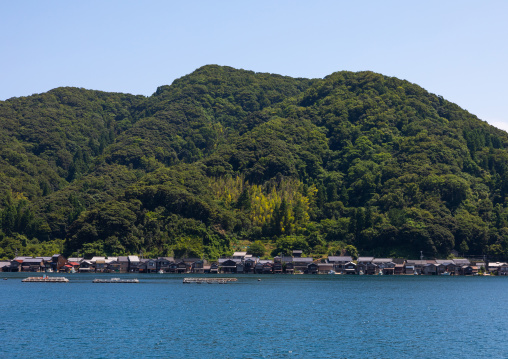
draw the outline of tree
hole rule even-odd
[[[260,241],[254,241],[247,249],[247,253],[251,254],[256,257],[262,257],[265,255],[266,249],[262,242]]]
[[[348,245],[344,248],[343,253],[344,251],[344,255],[348,255],[352,257],[355,261],[358,257],[358,251],[356,247],[352,245]]]

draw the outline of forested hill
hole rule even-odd
[[[337,72],[323,79],[293,78],[209,65],[156,90],[150,97],[60,87],[43,94],[0,101],[0,258],[27,255],[78,254],[82,256],[139,254],[147,256],[204,257],[212,260],[242,248],[254,254],[268,256],[297,248],[314,257],[358,251],[364,255],[418,258],[421,250],[426,257],[447,256],[455,249],[462,255],[489,255],[493,258],[508,259],[508,135],[453,104],[412,83],[370,72]]]

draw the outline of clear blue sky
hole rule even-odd
[[[325,0],[301,1],[296,0],[170,1],[89,0],[85,1],[20,1],[0,2],[0,100],[44,92],[59,86],[72,86],[108,91],[150,95],[161,85],[167,84],[205,64],[219,64],[261,72],[275,73],[297,77],[319,78],[340,70],[358,71],[369,70],[410,81],[455,103],[495,126],[508,130],[508,20],[508,0],[497,0],[356,1]]]

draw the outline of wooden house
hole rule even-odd
[[[94,263],[89,260],[84,260],[80,263],[79,272],[91,272],[95,271]]]
[[[506,263],[502,263],[498,268],[498,275],[505,276],[507,276],[508,274],[508,264]]]
[[[0,261],[0,272],[8,272],[10,271],[10,267],[11,263],[10,261]]]
[[[276,274],[281,274],[283,271],[283,264],[280,256],[278,256],[274,258],[273,272]]]
[[[404,274],[404,264],[396,264],[394,268],[393,273],[395,275],[400,275]],[[390,274],[388,273],[382,273],[385,274]]]
[[[262,269],[262,273],[265,274],[272,274],[273,272],[273,262],[269,260],[265,261],[264,261]]]
[[[412,268],[412,271],[416,274],[421,274],[423,271],[423,267],[428,264],[434,262],[435,264],[435,261],[430,262],[426,260],[407,260],[406,262],[406,274],[414,274],[412,273],[408,273],[408,269],[407,267],[413,267],[409,270],[410,272]]]
[[[377,275],[380,271],[380,269],[378,265],[372,262],[371,263],[367,263],[366,266],[365,274],[370,275]]]
[[[313,263],[313,258],[311,257],[294,257],[293,260],[293,267],[295,271],[301,271],[299,272],[304,273],[307,271],[308,267],[309,264]]]
[[[21,270],[24,272],[39,272],[44,271],[44,263],[42,259],[38,258],[28,258],[24,259],[21,265]]]
[[[251,258],[247,258],[244,262],[244,273],[253,273],[254,271],[254,269],[258,259],[254,257],[249,257]]]
[[[170,264],[174,262],[174,258],[172,257],[159,257],[157,260],[157,271],[168,272],[170,272]]]
[[[219,260],[220,272],[223,273],[236,273],[237,269],[237,264],[242,262],[238,259],[226,258],[220,258]]]
[[[104,259],[98,259],[96,260],[95,261],[95,272],[106,272],[106,268],[107,268],[106,264],[106,260]]]
[[[129,260],[128,256],[120,256],[117,258],[118,268],[119,272],[123,273],[127,273],[129,270]]]
[[[333,270],[338,273],[344,273],[345,265],[348,263],[353,261],[352,257],[350,256],[329,256],[328,259],[328,263],[329,263],[333,265]]]
[[[43,271],[49,272],[53,271],[52,258],[53,257],[35,257],[42,259],[44,264],[44,268]]]
[[[240,261],[236,263],[236,273],[242,273],[243,275],[244,271],[244,265],[243,261]]]
[[[139,273],[156,273],[157,271],[157,261],[154,259],[142,259],[141,261],[140,259],[140,264],[138,265]]]
[[[461,275],[469,276],[474,274],[474,270],[473,266],[467,265],[463,265],[465,266],[462,266],[459,272],[460,276]],[[477,272],[477,267],[476,269],[476,274]]]
[[[129,256],[128,255],[129,267],[128,272],[138,272],[139,270],[138,266],[140,262],[140,258],[138,256],[133,255]]]
[[[121,264],[118,260],[118,259],[110,262],[106,263],[107,272],[110,273],[117,273],[121,272]]]
[[[331,263],[318,263],[318,273],[321,274],[327,274],[331,272],[329,271],[334,271],[334,265]]]
[[[307,265],[307,268],[304,273],[309,274],[318,274],[319,272],[319,267],[317,263],[312,262]]]
[[[404,274],[409,275],[418,274],[415,270],[415,269],[414,265],[411,265],[406,263],[404,266]]]
[[[347,274],[356,274],[356,269],[357,265],[353,262],[348,262],[344,267],[344,273]]]
[[[395,266],[395,263],[392,258],[374,258],[372,261],[373,264],[377,265],[380,271],[384,270],[386,268],[392,268],[392,270]]]
[[[207,265],[207,261],[203,259],[201,260],[199,260],[193,263],[191,271],[193,273],[205,273],[205,266]]]
[[[427,275],[437,275],[437,265],[439,264],[430,263],[428,263],[424,265],[422,270],[422,274]]]
[[[219,269],[219,267],[218,263],[212,263],[210,266],[210,273],[212,274],[214,274],[218,273]]]
[[[187,264],[184,260],[180,260],[177,262],[176,269],[176,273],[182,274],[183,273],[189,273],[191,269],[191,268],[188,263]]]
[[[56,272],[60,271],[61,268],[68,263],[66,258],[60,254],[54,254],[51,259],[51,266],[53,271]]]

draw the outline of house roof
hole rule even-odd
[[[40,264],[42,261],[42,259],[38,258],[28,258],[24,260],[23,259],[23,264],[31,264],[29,263],[36,264]]]
[[[470,263],[471,262],[467,259],[454,259],[453,262],[458,265],[469,265]]]
[[[72,257],[68,258],[68,261],[71,262],[80,262],[84,259],[83,258],[75,257]]]
[[[370,262],[374,260],[374,257],[359,257],[357,260],[357,262]]]
[[[139,262],[140,260],[138,256],[128,256],[129,263],[130,262]]]
[[[233,255],[233,257],[242,256],[246,256],[247,252],[234,252]]]
[[[329,256],[328,259],[329,262],[348,262],[352,261],[352,257],[350,256]]]
[[[406,263],[407,266],[412,265],[410,266],[417,265],[424,265],[428,263],[427,260],[407,260]]]
[[[293,258],[293,262],[304,262],[306,263],[313,262],[313,258],[311,257],[301,257],[297,258]]]
[[[436,263],[439,264],[447,265],[450,264],[454,264],[453,260],[445,259],[436,259]]]
[[[392,258],[374,258],[372,262],[375,263],[388,263],[393,262]]]
[[[37,257],[35,258],[40,258],[45,261],[51,261],[52,259],[52,257]]]

